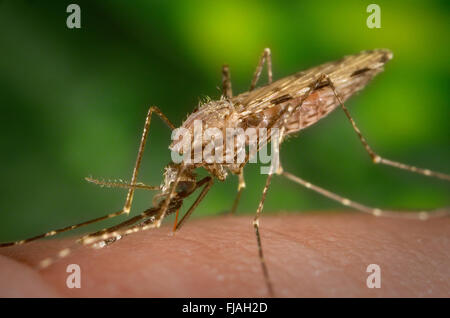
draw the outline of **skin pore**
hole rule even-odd
[[[0,249],[0,297],[264,297],[268,295],[261,268],[251,216],[220,216],[192,220],[173,236],[170,223],[158,229],[142,232],[127,236],[112,245],[96,250],[80,246],[75,248],[72,254],[40,272],[33,267],[42,259],[55,254],[64,247],[73,246],[73,240],[68,239],[33,242],[27,245]],[[424,221],[381,218],[353,213],[315,214],[282,214],[267,216],[260,220],[263,249],[276,297],[448,297],[450,293],[450,219],[446,218]],[[79,264],[81,271],[81,288],[69,289],[66,284],[67,277],[72,273],[65,272],[68,264]],[[369,274],[366,270],[369,264],[378,264],[381,270],[381,288],[368,288],[366,282]]]

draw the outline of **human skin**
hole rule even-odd
[[[44,270],[40,271],[33,268],[42,259],[55,254],[64,247],[73,245],[73,240],[67,239],[35,242],[25,245],[0,249],[0,297],[264,297],[268,295],[261,268],[251,216],[220,216],[203,219],[191,220],[173,236],[169,223],[160,228],[130,235],[105,248],[96,250],[79,246],[70,255]],[[260,221],[263,249],[276,297],[450,297],[450,219],[446,218],[423,221],[380,218],[355,213],[295,214],[290,213],[262,217]],[[69,289],[65,283],[69,274],[66,269],[69,264],[79,264],[81,271],[81,288]],[[368,288],[366,282],[369,274],[366,270],[369,264],[378,264],[381,270],[381,288]]]

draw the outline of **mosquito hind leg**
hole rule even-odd
[[[261,56],[255,71],[251,84],[249,91],[251,91],[255,88],[258,81],[260,77],[265,60],[266,62],[267,60],[267,64],[268,80],[269,84],[272,83],[272,66],[271,55],[271,51],[269,48],[265,48]]]
[[[259,257],[260,262],[264,276],[264,277],[270,296],[273,297],[274,295],[272,284],[269,275],[266,263],[265,262],[262,246],[259,228],[259,220],[267,193],[271,180],[273,174],[269,174],[267,178],[265,186],[263,190],[262,197],[257,209],[253,222],[253,226],[255,231],[257,242]]]
[[[402,211],[381,209],[364,205],[334,193],[315,185],[288,172],[284,171],[282,175],[294,182],[295,182],[332,200],[336,201],[345,206],[353,208],[362,212],[377,216],[383,216],[397,218],[411,219],[426,220],[435,217],[441,217],[450,215],[450,208],[444,208],[431,211],[407,211],[409,212]]]
[[[415,166],[409,165],[399,162],[390,160],[382,157],[375,153],[369,145],[357,126],[349,111],[344,104],[333,83],[329,77],[325,73],[321,76],[327,79],[333,92],[345,114],[359,138],[362,144],[367,152],[371,158],[373,163],[378,164],[382,164],[404,170],[420,174],[445,180],[450,181],[450,175],[434,171],[427,169],[419,168]]]

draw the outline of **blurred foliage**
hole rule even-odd
[[[1,131],[0,135],[2,178],[0,193],[0,241],[15,239],[116,211],[122,207],[126,192],[120,189],[103,189],[84,182],[84,176],[130,179],[146,111],[150,105],[158,105],[175,124],[180,124],[203,96],[220,97],[221,64],[230,64],[234,94],[246,91],[258,59],[264,47],[272,48],[275,79],[309,67],[367,49],[388,48],[394,52],[394,58],[366,89],[346,103],[375,151],[389,158],[449,173],[450,111],[449,105],[449,6],[447,1],[377,1],[381,8],[381,29],[369,29],[366,25],[368,1],[75,1],[81,7],[82,29],[66,28],[66,6],[74,1],[0,1],[0,77]],[[282,161],[285,169],[319,185],[359,201],[380,207],[407,208],[433,208],[449,204],[448,184],[387,167],[373,166],[342,111],[336,111],[319,123],[286,142],[282,148]],[[280,210],[303,211],[342,209],[339,205],[286,180],[275,177],[267,199],[264,214]],[[160,184],[163,166],[169,161],[170,131],[155,116],[139,180],[151,184]],[[237,178],[233,175],[224,183],[217,183],[194,215],[215,215],[230,209],[236,192]],[[246,171],[247,186],[238,213],[255,213],[265,179],[256,165],[249,165]],[[139,191],[131,214],[140,212],[151,204],[152,193]]]

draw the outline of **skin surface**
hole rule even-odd
[[[176,235],[171,236],[171,225],[167,224],[161,228],[131,235],[103,249],[95,250],[79,246],[71,255],[41,272],[33,268],[40,260],[53,255],[66,246],[73,245],[73,240],[56,240],[31,243],[27,245],[0,249],[0,297],[52,297],[56,296],[69,297],[263,297],[268,296],[261,270],[251,216],[221,216],[207,219],[190,220]],[[405,220],[381,218],[353,213],[333,214],[305,215],[281,214],[274,216],[264,216],[260,221],[263,247],[269,271],[277,297],[450,297],[450,218],[425,221]],[[366,285],[367,276],[366,269],[369,264],[378,264],[381,268],[381,289],[369,289]],[[66,285],[68,264],[78,264],[81,269],[81,289],[69,289]]]

